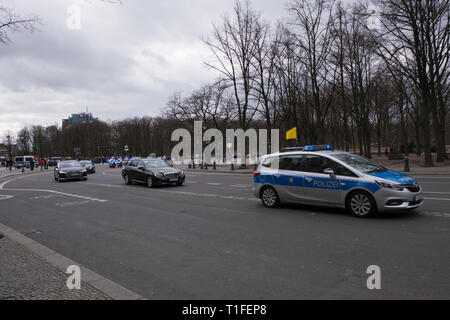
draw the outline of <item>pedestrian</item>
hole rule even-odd
[[[11,158],[9,161],[9,170],[12,171],[13,162]]]
[[[40,166],[42,172],[44,168],[44,159],[41,158],[40,161]]]
[[[34,159],[31,159],[30,162],[30,170],[33,171],[34,169]]]
[[[389,153],[388,147],[386,145],[385,150],[385,156],[388,157]]]

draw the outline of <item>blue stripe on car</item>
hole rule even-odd
[[[412,178],[402,173],[396,171],[390,170],[388,171],[379,173],[369,174],[372,176],[395,182],[401,184],[410,184],[415,182],[415,179]]]

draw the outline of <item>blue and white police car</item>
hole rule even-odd
[[[364,157],[343,151],[335,151],[328,145],[322,146],[305,146],[296,151],[283,152],[264,156],[254,174],[254,180],[253,191],[256,197],[260,198],[264,206],[271,208],[276,207],[282,202],[289,202],[305,204],[346,208],[349,212],[358,217],[369,217],[379,212],[397,211],[414,209],[423,205],[422,190],[416,180],[404,174],[386,168]]]

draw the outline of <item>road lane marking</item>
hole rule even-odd
[[[428,216],[441,217],[450,218],[450,213],[433,212],[422,212],[422,215]]]
[[[57,191],[52,190],[38,189],[6,189],[4,190],[13,191],[18,191],[37,192],[46,192],[60,195],[77,198],[87,200],[98,202],[107,202],[108,200],[99,199],[85,196],[74,194]]]
[[[13,196],[9,195],[0,195],[0,201],[3,200],[5,200],[13,198]]]
[[[188,195],[205,197],[214,198],[219,198],[237,200],[243,200],[258,201],[258,199],[256,198],[242,197],[213,194],[199,193],[183,191],[169,190],[165,190],[151,189],[151,193],[155,192],[175,194]],[[92,183],[87,183],[85,184],[102,186],[114,188],[127,188],[127,186],[119,185],[98,184]]]
[[[444,201],[450,201],[450,199],[444,198],[422,198],[425,200],[429,200]]]
[[[207,183],[208,185],[219,186],[222,184],[220,183]]]
[[[425,192],[425,191],[422,193],[427,194],[450,194],[450,192]]]
[[[8,180],[0,184],[0,190],[17,191],[38,192],[45,192],[62,195],[81,199],[99,202],[107,202],[107,200],[99,199],[80,195],[61,192],[59,191],[50,190],[42,189],[4,189],[4,187],[7,183],[21,179],[26,177],[27,176],[22,176],[20,177]]]
[[[117,177],[121,177],[121,173],[119,171],[119,174],[111,174],[107,172],[102,172],[102,175],[105,175]]]

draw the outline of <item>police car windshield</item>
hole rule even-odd
[[[385,168],[378,164],[367,159],[363,157],[351,154],[337,154],[333,156],[343,162],[349,165],[355,169],[363,173],[368,174],[374,173],[385,172],[389,170]]]
[[[149,160],[144,160],[145,167],[150,168],[158,168],[169,167],[169,165],[168,163],[161,159],[147,159]]]

